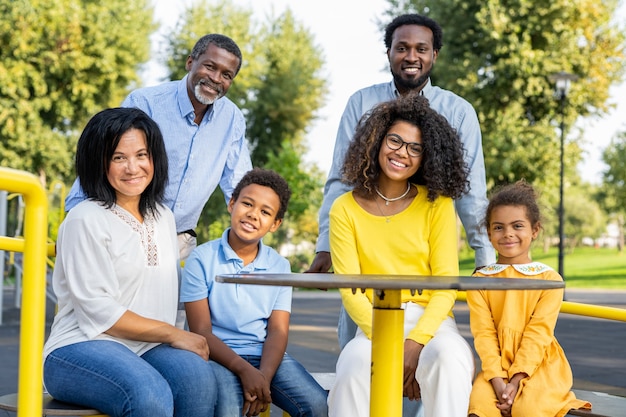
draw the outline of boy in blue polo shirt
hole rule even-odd
[[[185,303],[188,324],[191,331],[205,336],[209,344],[211,365],[219,383],[216,417],[253,416],[265,410],[272,402],[293,416],[327,417],[327,394],[302,365],[285,352],[287,346],[292,294],[292,288],[215,282],[214,277],[221,274],[254,273],[291,273],[289,262],[272,248],[264,245],[262,239],[265,234],[276,231],[281,223],[287,208],[291,192],[285,180],[273,171],[256,168],[245,174],[233,192],[228,208],[231,218],[231,225],[220,238],[198,246],[186,261],[181,286],[181,301]]]

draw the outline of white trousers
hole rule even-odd
[[[425,417],[467,417],[469,399],[475,369],[473,353],[469,345],[458,331],[455,321],[448,317],[441,325],[430,342],[426,344],[421,352],[415,377],[420,386],[422,400]],[[328,396],[329,417],[369,417],[370,406],[371,342],[359,328],[355,336],[341,352],[336,365],[336,381]],[[424,307],[414,303],[406,303],[405,308],[404,331],[405,338],[424,312]]]

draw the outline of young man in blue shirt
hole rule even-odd
[[[231,225],[220,238],[200,245],[191,253],[185,265],[181,287],[181,301],[185,303],[189,329],[206,337],[209,345],[211,365],[220,383],[216,416],[221,417],[257,415],[273,403],[293,416],[327,417],[326,393],[300,363],[286,353],[291,306],[292,288],[215,282],[215,276],[222,274],[265,273],[290,273],[291,269],[288,261],[273,249],[263,244],[262,237],[278,229],[286,211],[291,192],[285,180],[273,171],[255,168],[245,175],[235,189],[228,205],[231,216]]]

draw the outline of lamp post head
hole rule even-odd
[[[564,100],[567,96],[571,82],[576,81],[579,77],[576,75],[562,71],[557,73],[556,73],[549,76],[549,80],[555,84],[556,88],[555,95],[560,100]]]

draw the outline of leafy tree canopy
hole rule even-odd
[[[610,143],[603,153],[603,160],[607,167],[603,174],[604,184],[611,189],[606,191],[610,197],[607,201],[608,209],[613,212],[619,212],[626,213],[626,162],[625,158],[626,152],[626,130],[612,138]]]
[[[0,165],[40,174],[43,180],[46,176],[68,180],[73,179],[73,157],[78,133],[92,114],[104,108],[119,105],[131,84],[138,80],[137,67],[147,59],[149,52],[149,34],[155,28],[151,22],[152,12],[146,0],[112,0],[105,2],[85,0],[0,0],[0,110]]]
[[[624,33],[611,19],[617,7],[617,0],[584,0],[573,2],[566,0],[547,2],[535,0],[444,0],[435,2],[424,0],[389,0],[387,21],[401,13],[416,12],[433,18],[443,27],[444,44],[433,72],[433,82],[462,96],[472,103],[477,110],[481,123],[488,182],[492,185],[524,178],[528,181],[555,188],[558,184],[559,154],[559,102],[554,97],[554,84],[549,80],[550,75],[564,70],[579,77],[570,90],[565,108],[565,125],[570,127],[578,116],[600,115],[608,110],[609,87],[621,79],[624,72]],[[579,148],[566,149],[566,165],[573,166],[579,156]]]

